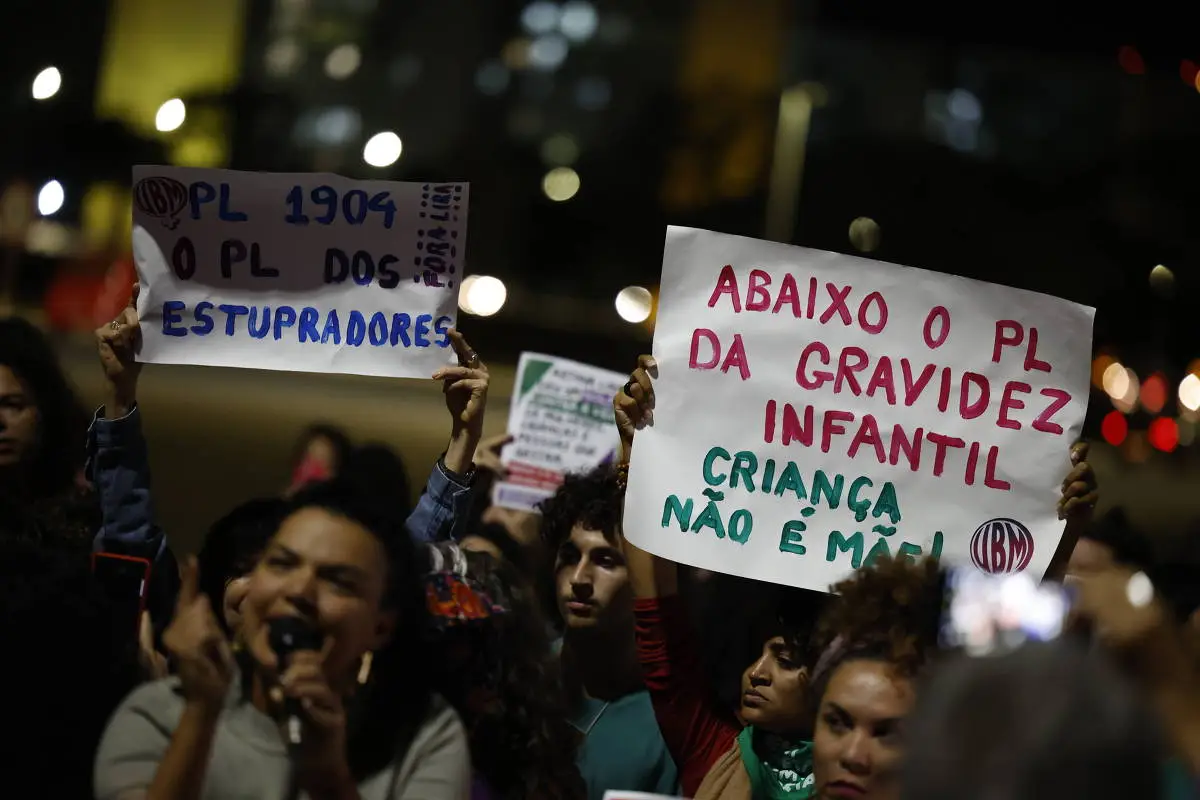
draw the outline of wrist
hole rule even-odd
[[[460,429],[452,432],[450,439],[443,457],[443,464],[448,471],[460,477],[467,477],[473,471],[474,461],[474,455],[481,439],[481,432],[465,429]]]
[[[205,728],[215,729],[218,720],[222,710],[223,702],[216,702],[200,699],[186,699],[181,722],[185,720],[192,724]]]
[[[105,395],[104,409],[103,414],[105,419],[118,419],[128,415],[136,405],[136,389],[110,386]]]

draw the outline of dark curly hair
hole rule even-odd
[[[615,469],[610,465],[603,465],[584,473],[568,475],[553,496],[538,505],[542,515],[541,536],[552,554],[570,537],[571,529],[578,524],[602,532],[610,542],[616,542],[620,525],[623,492]]]
[[[30,388],[39,413],[40,443],[33,463],[21,466],[20,491],[27,500],[39,499],[70,492],[83,465],[89,418],[60,367],[56,356],[48,340],[34,325],[20,318],[0,319],[0,365],[6,366]]]
[[[587,790],[574,760],[581,738],[568,721],[567,705],[558,667],[534,590],[513,565],[498,560],[486,553],[465,552],[469,577],[487,590],[489,597],[508,612],[488,619],[486,632],[457,627],[438,633],[433,641],[444,654],[451,648],[491,648],[486,660],[498,667],[494,701],[480,710],[469,701],[476,680],[464,674],[444,669],[438,689],[458,710],[467,728],[473,767],[498,796],[510,800],[583,800]]]
[[[809,695],[814,707],[820,703],[831,676],[841,664],[858,660],[887,661],[902,677],[915,678],[937,650],[940,622],[944,605],[946,575],[936,561],[882,558],[870,566],[858,570],[849,578],[830,587],[837,597],[825,610],[817,624],[808,660],[815,665],[812,676],[813,690]]]
[[[288,507],[287,501],[280,498],[259,498],[250,500],[236,507],[212,525],[206,536],[198,557],[199,563],[200,589],[209,599],[221,627],[229,633],[222,611],[225,591],[229,582],[252,571],[266,546],[278,528]]]

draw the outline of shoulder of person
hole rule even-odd
[[[185,704],[179,678],[173,676],[141,684],[130,693],[121,704],[117,713],[136,713],[158,721],[174,724],[182,713]]]
[[[144,742],[151,730],[156,730],[161,735],[169,737],[171,732],[178,724],[184,708],[184,702],[178,678],[170,677],[142,684],[125,697],[109,720],[103,742],[108,746],[117,741],[137,739]]]
[[[423,740],[430,743],[443,742],[449,739],[465,739],[465,729],[457,712],[449,702],[439,694],[433,693],[430,698],[429,706],[417,736],[417,740]]]

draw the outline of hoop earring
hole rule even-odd
[[[366,651],[361,658],[360,667],[357,676],[357,684],[364,685],[369,681],[373,659],[373,653],[370,651]]]

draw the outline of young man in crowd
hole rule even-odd
[[[619,538],[623,485],[615,469],[606,465],[583,475],[570,476],[542,508],[542,536],[550,553],[554,554],[554,590],[563,626],[562,657],[564,679],[572,707],[572,722],[584,738],[577,761],[587,786],[590,800],[600,800],[607,789],[673,794],[679,784],[676,769],[660,734],[648,693],[645,689],[636,651],[632,592]]]

